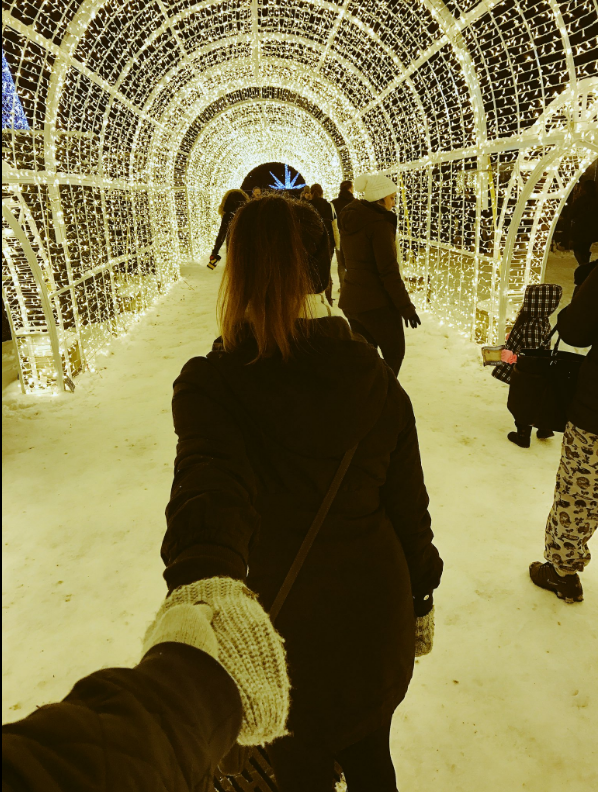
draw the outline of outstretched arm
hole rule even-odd
[[[188,362],[174,385],[173,408],[174,425],[178,440],[171,498],[166,510],[167,529],[162,548],[162,557],[166,565],[165,578],[170,589],[204,578],[219,575],[245,580],[250,542],[260,520],[256,510],[257,486],[252,467],[248,459],[241,430],[223,404],[215,383],[219,374],[205,358],[195,358]]]

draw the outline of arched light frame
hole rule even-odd
[[[438,314],[463,333],[499,338],[507,321],[505,299],[517,303],[525,281],[541,278],[542,241],[573,178],[594,150],[596,129],[582,121],[578,97],[589,96],[587,79],[595,75],[596,3],[548,0],[540,10],[530,0],[428,1],[397,6],[391,13],[382,0],[331,2],[270,1],[278,16],[268,18],[262,0],[209,0],[187,6],[156,0],[113,3],[39,0],[35,25],[11,14],[12,2],[3,12],[3,23],[41,65],[35,108],[45,111],[32,136],[11,136],[12,160],[5,169],[9,185],[22,188],[22,198],[44,231],[41,242],[71,302],[61,320],[81,341],[83,358],[89,361],[177,277],[178,267],[188,248],[179,229],[189,229],[189,206],[175,170],[182,140],[204,108],[235,89],[288,87],[326,113],[342,135],[354,170],[382,170],[396,177],[400,196],[399,238],[407,280]],[[111,76],[97,53],[89,60],[95,34],[88,32],[108,8],[127,22],[127,40],[139,42]],[[545,151],[559,150],[548,166],[559,189],[539,191],[525,183],[540,140]],[[141,60],[150,71],[166,51],[166,37],[173,53],[169,67],[156,74],[152,89],[139,104],[131,90]],[[536,120],[562,97],[571,111],[574,139],[559,127],[542,136]],[[513,251],[532,238],[534,253],[522,268]],[[495,76],[505,66],[517,91],[501,86]],[[27,59],[12,55],[17,88]],[[505,100],[519,110],[505,128]],[[99,105],[88,130],[80,119],[91,115],[94,104]],[[559,57],[547,68],[546,46]],[[507,184],[502,180],[503,167],[514,169]],[[142,27],[156,5],[149,32]],[[517,182],[523,178],[527,199]]]

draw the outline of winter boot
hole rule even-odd
[[[510,432],[507,436],[510,441],[522,448],[529,448],[530,446],[531,431],[532,427],[519,425],[516,424],[517,430],[516,432]]]
[[[535,585],[552,592],[567,603],[579,602],[583,601],[583,591],[580,579],[577,573],[562,576],[558,574],[552,564],[548,562],[544,563],[537,561],[531,564],[529,568],[530,577]]]
[[[537,438],[541,440],[547,439],[553,437],[554,437],[554,432],[552,430],[548,429],[540,429],[540,427],[537,431]]]

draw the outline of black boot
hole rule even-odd
[[[516,432],[510,432],[507,436],[510,441],[522,448],[529,448],[530,446],[531,433],[532,427],[519,425],[516,424],[517,430]]]
[[[537,431],[537,438],[542,440],[550,438],[554,436],[554,432],[552,430],[548,429],[540,429],[540,427]]]

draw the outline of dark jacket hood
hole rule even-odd
[[[345,201],[348,203],[353,201],[355,198],[354,194],[349,190],[344,189],[339,191],[339,194],[336,200]]]
[[[362,232],[362,231],[379,223],[389,222],[396,230],[397,224],[397,217],[395,213],[387,210],[379,204],[365,201],[366,200],[355,199],[344,208],[340,217],[340,226],[341,230],[345,235],[349,235]]]
[[[285,364],[278,355],[251,364],[257,353],[257,346],[249,331],[240,347],[233,353],[225,353],[219,338],[207,358],[226,383],[232,399],[256,428],[288,449],[307,456],[328,456],[339,455],[362,439],[378,421],[387,397],[389,377],[392,373],[373,347],[360,338],[356,339],[343,317],[307,320],[315,325],[313,334],[291,361]]]

